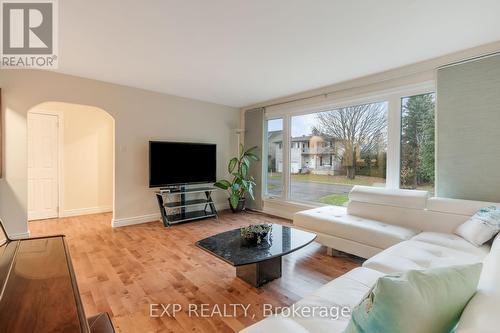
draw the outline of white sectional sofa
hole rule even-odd
[[[294,215],[294,227],[312,231],[318,234],[317,241],[328,247],[367,258],[362,267],[357,268],[333,280],[297,303],[296,306],[320,307],[354,307],[362,301],[379,277],[389,273],[446,266],[483,262],[483,268],[477,292],[465,309],[461,317],[456,333],[479,333],[500,332],[500,235],[490,244],[477,247],[453,233],[456,227],[465,221],[482,207],[493,205],[500,207],[500,204],[482,202],[429,197],[426,191],[391,190],[387,189],[355,186],[350,194],[350,200],[347,208],[327,206],[300,212]],[[241,331],[246,333],[267,332],[343,332],[350,318],[341,317],[335,320],[331,318],[319,316],[285,316],[281,314],[269,317]]]

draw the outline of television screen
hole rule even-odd
[[[149,146],[149,187],[156,187],[174,185],[200,183],[211,183],[216,181],[216,144],[210,144],[168,142],[150,141]]]

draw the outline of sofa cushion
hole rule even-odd
[[[498,333],[500,325],[500,316],[497,315],[498,311],[492,311],[498,308],[498,304],[500,301],[500,284],[497,282],[500,281],[500,247],[497,246],[500,245],[500,237],[497,236],[490,252],[484,260],[480,279],[477,292],[467,305],[463,312],[455,333],[474,333],[478,332],[485,333]]]
[[[430,268],[441,267],[456,265],[463,265],[481,262],[485,255],[470,253],[434,244],[413,240],[409,240],[400,243],[376,255],[364,262],[363,266],[386,273],[390,273],[401,272],[409,270],[421,270]]]
[[[490,245],[476,246],[457,235],[448,233],[428,232],[423,232],[410,239],[413,240],[438,245],[457,250],[462,251],[468,252],[483,257],[489,253],[490,249]]]
[[[493,241],[491,245],[491,251],[495,251],[500,250],[500,234],[496,234],[498,235],[493,239]]]
[[[455,229],[466,221],[480,209],[492,205],[499,205],[490,203],[478,201],[464,200],[435,197],[428,198],[427,207],[422,218],[421,230],[450,233],[454,233]]]
[[[378,248],[384,249],[415,236],[419,231],[414,229],[388,224],[373,220],[367,219],[352,215],[348,215],[344,207],[326,206],[296,213],[294,216],[294,223],[297,227],[350,240]]]
[[[384,274],[378,271],[363,267],[358,267],[331,281],[315,291],[311,294],[298,302],[298,304],[308,304],[312,305],[325,304],[347,306],[352,308],[359,304],[360,302],[367,293],[375,284],[379,277],[383,276]]]
[[[450,332],[456,325],[464,308],[475,293],[482,267],[481,262],[471,265],[444,267],[425,270],[413,270],[406,272],[389,275],[380,278],[366,299],[353,311],[351,320],[344,333],[399,333],[403,332],[420,333],[437,333]]]
[[[500,317],[495,309],[498,309],[498,306],[500,298],[500,293],[491,292],[487,292],[483,290],[478,290],[464,309],[457,327],[452,333],[498,333],[500,325]]]
[[[428,192],[424,191],[419,191],[392,189],[361,186],[355,186],[349,194],[350,200],[346,210],[348,214],[389,224],[417,230],[423,230],[422,225],[425,220],[423,216],[425,213],[426,200],[428,196]]]
[[[428,198],[427,205],[427,210],[432,211],[452,214],[465,216],[469,217],[475,214],[479,210],[484,207],[498,205],[498,203],[492,203],[480,201],[465,200],[436,197]]]
[[[393,189],[364,186],[360,186],[358,185],[353,188],[349,194],[350,201],[353,201],[398,207],[417,209],[425,209],[427,199],[430,194],[426,191],[413,190]]]
[[[328,283],[317,290],[312,294],[297,302],[294,306],[299,307],[305,307],[318,310],[323,307],[330,308],[347,307],[351,309],[361,302],[376,282],[383,274],[379,272],[366,268],[359,267],[352,270]],[[303,332],[334,333],[339,333],[343,331],[349,322],[350,316],[344,317],[340,316],[337,318],[318,316],[313,317],[305,316],[286,316],[282,314],[278,314],[267,318],[241,331],[243,333],[278,332],[303,333]]]

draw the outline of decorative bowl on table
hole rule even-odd
[[[260,224],[258,225],[250,225],[245,227],[241,227],[240,230],[241,238],[248,243],[253,244],[260,244],[267,239],[266,238],[272,230],[272,224]]]

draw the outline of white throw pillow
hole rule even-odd
[[[480,246],[494,237],[500,230],[500,208],[494,206],[490,206],[481,209],[463,224],[457,227],[455,233],[476,246]]]

